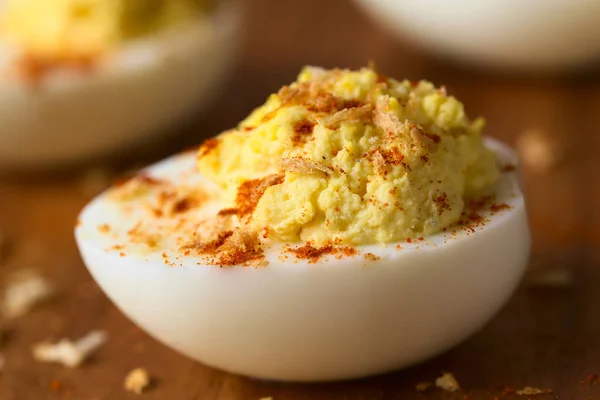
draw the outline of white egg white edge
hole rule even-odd
[[[296,266],[305,266],[312,267],[326,262],[330,266],[346,267],[350,265],[371,266],[386,260],[395,261],[436,253],[441,249],[459,251],[456,247],[460,247],[476,238],[484,241],[486,236],[501,228],[508,220],[518,218],[526,221],[525,212],[525,203],[520,189],[516,170],[502,173],[497,186],[495,203],[509,205],[509,209],[498,211],[493,215],[488,211],[481,211],[480,215],[485,218],[486,222],[472,231],[459,226],[453,234],[453,230],[425,237],[423,241],[403,242],[394,242],[383,245],[378,244],[354,246],[358,253],[354,256],[345,256],[339,259],[334,256],[324,256],[315,264],[282,252],[283,244],[273,244],[265,249],[265,256],[269,264],[266,268],[276,268]],[[162,254],[166,252],[171,257],[179,256],[177,266],[165,266],[165,268],[219,268],[212,265],[206,266],[201,256],[182,255],[180,251],[172,249],[162,249],[142,255],[130,252],[124,257],[120,257],[117,251],[107,249],[115,244],[127,242],[127,237],[113,238],[98,232],[98,226],[104,224],[128,224],[115,211],[114,201],[107,199],[107,194],[103,193],[87,205],[80,214],[75,232],[76,240],[81,252],[88,251],[104,253],[106,257],[114,257],[114,261],[119,263],[128,262],[134,259],[146,263],[165,263]],[[154,177],[180,183],[184,182],[199,184],[209,190],[215,185],[196,173],[190,173],[196,169],[196,159],[194,153],[185,153],[170,157],[143,170],[147,174]],[[516,155],[508,146],[496,140],[487,138],[486,145],[495,152],[501,165],[517,165]],[[362,257],[368,252],[381,259],[374,261]],[[302,246],[304,243],[292,243],[293,247]],[[281,259],[280,255],[287,255],[288,259]]]

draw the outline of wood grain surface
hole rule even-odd
[[[127,399],[137,397],[123,389],[123,378],[132,368],[145,367],[155,379],[152,386],[140,399],[209,400],[256,400],[266,396],[278,400],[491,399],[524,399],[528,396],[502,395],[504,386],[520,389],[525,386],[553,389],[553,394],[538,399],[600,399],[600,381],[591,383],[594,373],[600,375],[600,165],[597,156],[600,145],[600,71],[592,69],[568,75],[511,75],[472,70],[433,58],[406,44],[395,42],[345,1],[247,0],[243,43],[235,74],[214,104],[200,116],[194,126],[175,133],[162,143],[147,144],[112,158],[52,172],[4,173],[0,179],[0,230],[8,237],[10,253],[0,269],[2,279],[19,268],[36,268],[58,285],[57,296],[20,319],[4,323],[5,334],[0,349],[6,363],[0,374],[0,400],[82,399]],[[215,370],[183,357],[149,337],[121,314],[102,293],[85,269],[75,247],[72,230],[79,209],[101,188],[102,180],[85,170],[101,167],[117,173],[153,161],[232,126],[282,84],[292,81],[303,64],[358,67],[374,60],[381,71],[393,77],[415,79],[426,78],[443,85],[464,102],[470,115],[484,115],[488,121],[487,134],[515,145],[523,132],[539,132],[563,154],[548,169],[525,164],[522,173],[534,239],[531,276],[525,280],[507,306],[480,332],[443,356],[409,369],[363,380],[326,384],[291,384],[256,381]],[[32,360],[30,347],[45,338],[78,337],[97,327],[108,331],[111,339],[85,365],[73,370]],[[452,394],[435,389],[418,394],[415,384],[435,379],[443,371],[453,372],[464,390]],[[565,278],[554,284],[538,282],[552,272]]]

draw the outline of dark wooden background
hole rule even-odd
[[[600,399],[600,383],[588,383],[587,376],[600,372],[600,192],[600,163],[596,162],[600,141],[600,72],[593,68],[566,75],[519,75],[476,71],[433,58],[406,44],[396,43],[346,1],[247,0],[243,44],[235,73],[220,97],[199,118],[193,129],[173,135],[164,143],[149,145],[116,156],[108,165],[105,161],[52,173],[5,174],[0,180],[0,230],[7,234],[13,252],[0,271],[2,277],[20,268],[32,267],[40,270],[59,286],[57,297],[22,318],[5,324],[6,334],[0,350],[6,361],[0,376],[0,400],[83,399],[128,399],[136,396],[123,390],[123,377],[134,367],[145,367],[157,380],[141,399],[209,400],[216,399],[256,400],[269,395],[275,400],[303,400],[462,399],[527,398],[501,395],[503,386],[518,388],[526,385],[553,389],[555,395],[538,397],[542,399]],[[546,271],[558,271],[571,278],[554,286],[524,282],[508,305],[478,334],[441,357],[407,370],[358,381],[314,385],[259,382],[217,371],[190,360],[157,343],[126,319],[107,299],[91,279],[77,254],[71,232],[77,213],[97,188],[82,183],[81,170],[99,166],[119,171],[156,160],[232,126],[282,84],[292,81],[303,64],[356,68],[364,65],[373,59],[381,71],[396,78],[427,79],[447,86],[450,92],[464,101],[471,115],[484,115],[488,121],[487,134],[515,144],[520,134],[536,128],[564,154],[551,169],[523,168],[523,179],[534,238],[532,266],[542,278]],[[99,327],[110,332],[110,339],[85,366],[73,370],[32,360],[30,345],[46,338],[77,337]],[[443,371],[452,372],[465,390],[452,394],[433,389],[421,395],[415,389],[416,383],[433,379]]]

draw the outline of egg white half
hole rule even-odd
[[[512,293],[524,270],[529,256],[530,239],[523,198],[514,172],[503,173],[496,191],[496,201],[510,207],[494,213],[489,211],[480,213],[487,221],[483,226],[430,236],[424,240],[398,244],[358,246],[358,255],[351,257],[326,257],[314,263],[289,257],[283,260],[281,245],[274,244],[264,251],[269,264],[265,267],[223,267],[206,265],[200,256],[177,254],[176,232],[163,248],[149,251],[114,250],[113,246],[127,241],[127,232],[137,221],[106,193],[91,202],[81,213],[75,233],[78,246],[85,263],[97,282],[120,309],[146,331],[169,346],[201,362],[236,373],[267,379],[302,381],[338,380],[366,376],[406,366],[434,356],[465,339],[492,317]],[[209,183],[195,172],[195,155],[188,153],[170,158],[149,168],[146,174],[181,185],[201,185],[212,191]],[[512,150],[490,139],[487,144],[496,151],[502,164],[516,163]],[[111,234],[102,233],[97,227],[103,224],[111,225]],[[205,210],[210,213],[219,209],[219,204],[208,203]],[[365,257],[366,252],[379,258]]]

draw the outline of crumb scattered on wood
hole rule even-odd
[[[420,392],[426,391],[427,390],[434,385],[430,382],[421,382],[416,385],[416,390]]]
[[[95,330],[90,332],[85,336],[73,342],[67,339],[63,339],[56,343],[42,342],[33,346],[32,352],[35,359],[41,362],[50,362],[59,363],[71,368],[79,366],[97,349],[107,341],[107,332]]]
[[[558,164],[562,157],[562,152],[558,143],[547,134],[540,130],[535,130],[531,129],[522,133],[518,139],[517,144],[518,153],[524,165],[536,172],[547,172]]]
[[[519,395],[540,395],[551,394],[554,392],[550,389],[541,389],[527,386],[520,390],[515,391]]]
[[[136,368],[129,372],[126,377],[124,382],[124,386],[126,390],[132,392],[136,394],[140,394],[150,385],[151,381],[149,374],[145,369],[141,368]]]
[[[3,311],[6,317],[11,318],[19,317],[27,313],[36,305],[51,297],[54,292],[54,287],[43,277],[36,272],[31,270],[25,270],[15,274],[10,278],[5,289],[3,307]]]
[[[273,400],[273,397],[263,397],[258,400]]]
[[[440,388],[447,391],[454,392],[460,390],[460,386],[454,376],[450,373],[443,373],[441,377],[436,378],[435,385]]]

